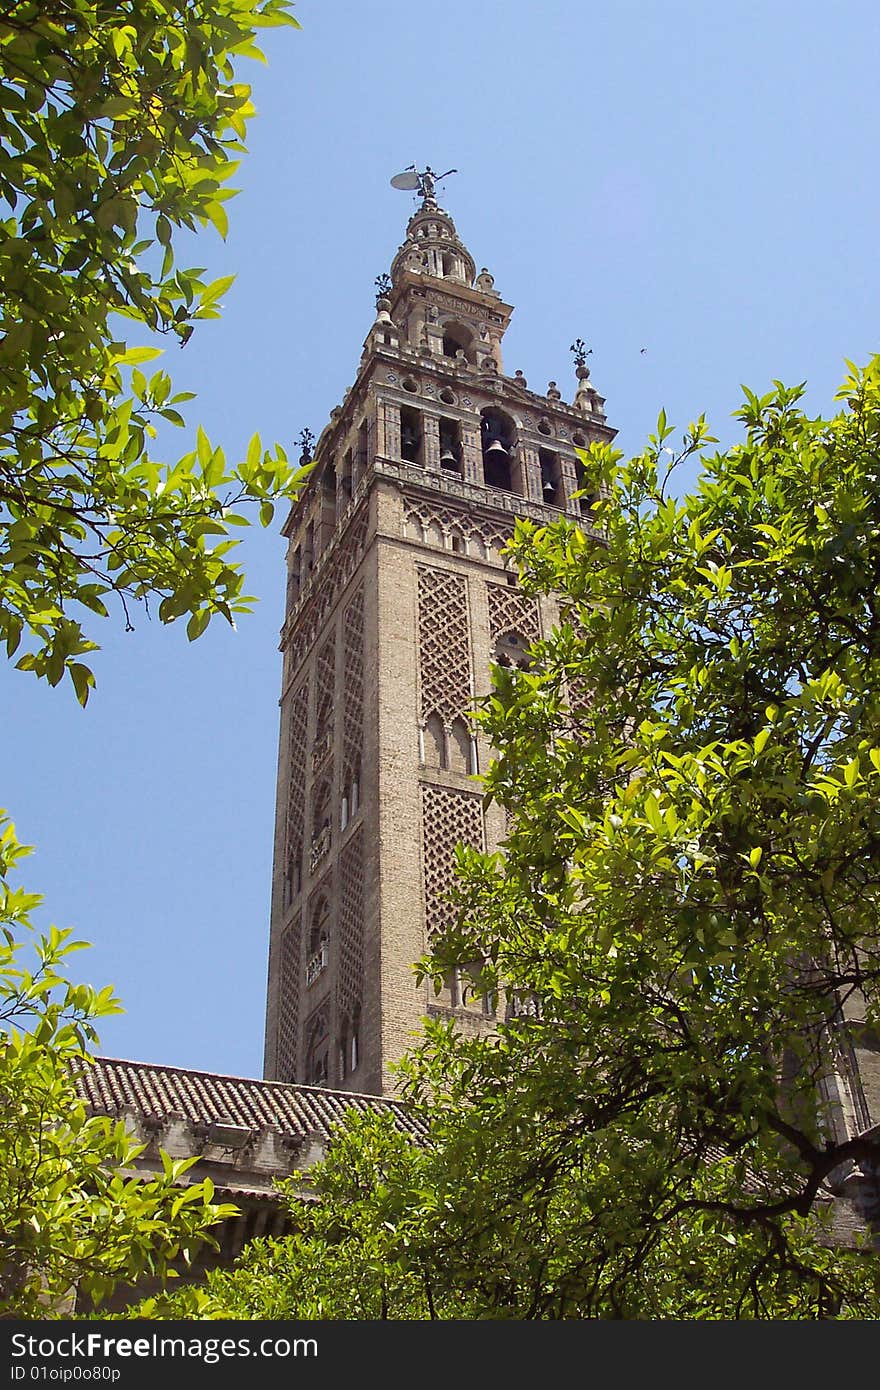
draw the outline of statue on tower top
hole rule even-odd
[[[393,177],[390,182],[393,187],[403,190],[417,191],[425,202],[434,201],[436,184],[440,182],[451,174],[458,172],[455,168],[438,175],[427,165],[423,171],[418,171],[415,165],[411,165],[405,170]]]

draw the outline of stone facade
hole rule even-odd
[[[446,899],[456,841],[494,849],[504,833],[497,807],[484,814],[474,777],[490,756],[470,717],[476,696],[489,690],[491,661],[517,659],[552,616],[552,604],[524,599],[500,553],[518,515],[546,521],[564,512],[590,530],[590,504],[577,447],[615,436],[585,366],[579,366],[574,400],[566,404],[552,381],[544,395],[529,390],[522,374],[502,374],[502,341],[512,313],[485,269],[480,272],[430,191],[410,221],[364,345],[358,376],[316,443],[311,481],[287,519],[287,608],[281,639],[283,674],[264,1075],[271,1078],[383,1094],[394,1088],[392,1068],[430,1012],[455,1015],[463,1028],[492,1027],[493,1017],[469,1003],[460,978],[451,978],[440,995],[416,986],[412,967],[449,911]]]

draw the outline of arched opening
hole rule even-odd
[[[421,417],[419,412],[411,407],[403,406],[400,409],[400,418],[401,456],[404,461],[419,464],[423,463],[422,454],[422,438]]]
[[[315,901],[311,909],[309,935],[309,956],[314,955],[320,948],[328,943],[330,938],[330,910],[328,901],[322,892]]]
[[[328,966],[329,958],[330,926],[330,909],[328,900],[322,893],[312,906],[310,917],[306,971],[306,987],[312,986]]]
[[[448,322],[443,325],[442,349],[443,355],[448,358],[457,359],[459,352],[467,362],[474,364],[475,358],[472,333],[462,325],[456,322]]]
[[[323,1004],[313,1022],[308,1026],[306,1038],[305,1069],[306,1084],[318,1086],[328,1085],[329,1051],[330,1043],[328,1029],[328,1008]]]
[[[462,453],[461,432],[460,422],[452,419],[441,417],[439,423],[440,463],[442,469],[452,473],[460,473]]]
[[[578,490],[583,490],[584,494],[576,499],[580,514],[587,517],[591,516],[594,503],[598,500],[598,494],[595,490],[595,486],[589,477],[583,462],[578,455],[575,465]]]
[[[556,452],[541,448],[539,452],[542,498],[545,504],[561,508],[564,504],[564,496],[560,463]]]
[[[341,828],[345,829],[347,825],[357,814],[360,803],[360,762],[358,760],[344,772],[341,817]]]
[[[330,848],[332,840],[331,815],[331,788],[329,780],[324,780],[316,791],[313,812],[313,829],[310,852],[310,872],[314,872],[317,865]]]
[[[493,407],[482,411],[481,424],[481,435],[484,483],[488,486],[507,491],[513,491],[512,470],[515,429],[513,423],[507,415]]]
[[[336,503],[337,479],[334,461],[330,460],[322,471],[320,483],[320,510],[317,537],[316,558],[323,550],[335,531],[336,521]]]

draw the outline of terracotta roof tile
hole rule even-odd
[[[317,1135],[326,1141],[332,1125],[351,1107],[361,1112],[390,1110],[400,1131],[418,1138],[425,1128],[400,1102],[388,1098],[250,1078],[241,1078],[175,1067],[99,1057],[79,1077],[80,1094],[94,1112],[113,1115],[128,1107],[147,1117],[159,1117],[174,1111],[197,1125],[221,1121],[257,1130],[269,1129],[284,1135]]]

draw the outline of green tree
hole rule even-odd
[[[198,321],[215,317],[232,276],[205,283],[202,270],[175,265],[174,229],[226,228],[225,204],[252,110],[249,88],[236,75],[241,60],[261,57],[254,40],[260,27],[294,23],[285,0],[11,0],[0,17],[0,526],[0,637],[17,666],[58,685],[66,671],[83,706],[95,681],[86,657],[97,645],[85,628],[115,598],[128,625],[132,606],[155,598],[162,623],[186,617],[188,636],[197,639],[215,613],[229,620],[248,607],[240,568],[229,558],[239,503],[255,506],[263,526],[272,523],[275,501],[295,497],[306,470],[291,468],[280,445],[266,451],[255,434],[243,461],[232,467],[199,428],[194,451],[167,465],[152,456],[159,431],[185,423],[178,407],[190,396],[175,392],[167,372],[146,377],[139,367],[158,355],[157,338],[184,345]],[[24,851],[4,819],[0,861],[0,1206],[0,1312],[26,1318],[63,1311],[71,1289],[99,1301],[120,1282],[164,1273],[191,1252],[228,1208],[213,1205],[210,1184],[186,1185],[185,1165],[166,1162],[163,1177],[144,1182],[131,1173],[138,1152],[121,1125],[86,1117],[75,1079],[97,1041],[93,1021],[119,1008],[112,994],[67,980],[67,957],[78,945],[66,930],[33,936],[28,918],[40,899],[12,886],[7,874]],[[36,966],[27,969],[28,941],[36,950]],[[126,341],[133,322],[141,342]]]
[[[199,320],[215,318],[232,276],[205,283],[200,269],[176,266],[172,241],[174,228],[226,230],[225,204],[251,112],[250,89],[235,76],[240,59],[261,56],[254,42],[257,28],[291,22],[288,0],[214,0],[199,6],[183,0],[13,0],[0,17],[0,208],[0,489],[0,639],[18,664],[57,685],[67,671],[83,704],[95,679],[83,657],[96,646],[83,627],[91,615],[107,615],[107,596],[115,596],[129,624],[131,605],[156,597],[161,622],[188,616],[188,634],[197,638],[217,612],[229,620],[248,607],[240,568],[229,558],[239,502],[257,504],[262,524],[272,522],[274,500],[294,496],[303,474],[291,468],[280,445],[266,451],[255,434],[243,462],[232,467],[200,428],[195,450],[167,465],[150,453],[158,427],[184,424],[178,408],[190,393],[175,393],[166,371],[145,375],[138,366],[158,355],[154,334],[183,345]],[[124,334],[133,321],[152,342],[129,345]]]
[[[663,415],[645,453],[625,465],[607,445],[585,457],[605,493],[595,516],[606,538],[599,546],[567,521],[545,529],[521,522],[512,546],[526,590],[560,595],[560,621],[523,672],[500,672],[482,721],[498,753],[485,790],[507,809],[511,826],[504,858],[463,855],[463,914],[424,968],[436,977],[454,961],[480,961],[477,989],[513,991],[522,1011],[492,1044],[434,1037],[416,1060],[413,1085],[449,1098],[465,1118],[454,1126],[459,1158],[475,1178],[460,1187],[455,1222],[474,1256],[487,1230],[495,1242],[500,1304],[521,1316],[603,1315],[693,1317],[804,1317],[835,1308],[877,1311],[877,1256],[831,1253],[828,1190],[860,1162],[875,1169],[880,1152],[873,1132],[848,1138],[834,1123],[830,1080],[844,1067],[850,1044],[877,1026],[880,743],[880,358],[852,370],[838,397],[846,406],[830,419],[810,419],[800,404],[803,387],[745,396],[742,443],[706,457],[693,495],[672,497],[673,468],[713,443],[702,419],[688,429],[681,453],[664,467],[671,430]]]
[[[609,446],[594,447],[583,459],[601,487],[595,514],[602,544],[565,519],[544,528],[521,520],[511,546],[525,592],[557,595],[560,619],[522,670],[500,670],[479,718],[498,754],[485,778],[486,795],[506,808],[509,830],[502,857],[461,850],[457,918],[418,969],[437,983],[466,961],[474,994],[507,1003],[496,1037],[475,1039],[433,1022],[404,1068],[409,1097],[430,1127],[419,1161],[373,1160],[375,1179],[365,1197],[352,1175],[346,1193],[359,1212],[384,1211],[393,1228],[371,1269],[373,1299],[390,1272],[430,1270],[433,1306],[446,1318],[876,1318],[880,1312],[880,1262],[875,1250],[847,1248],[836,1235],[833,1195],[849,1175],[878,1173],[879,1135],[835,1119],[834,1076],[845,1075],[851,1046],[873,1045],[878,1024],[880,865],[880,358],[850,370],[831,419],[809,417],[799,388],[745,395],[742,442],[713,455],[705,421],[689,427],[682,450],[666,468],[671,431],[663,415],[645,453],[625,464]],[[215,1306],[268,1307],[266,1258],[253,1255],[261,1290],[247,1295],[246,1274],[211,1285]],[[371,1251],[357,1212],[337,1221],[336,1274]],[[336,1317],[357,1317],[371,1280],[363,1269],[347,1298],[328,1286]],[[340,1193],[358,1163],[343,1147],[316,1179]],[[692,495],[673,497],[674,466],[699,455],[702,470]],[[309,1252],[293,1244],[275,1277],[300,1289]]]
[[[184,1176],[192,1161],[164,1161],[163,1175],[147,1180],[134,1175],[133,1164],[141,1150],[120,1122],[88,1115],[77,1088],[77,1074],[90,1064],[90,1050],[98,1042],[94,1021],[120,1011],[112,990],[72,983],[66,976],[69,955],[86,944],[53,927],[37,937],[29,919],[41,898],[13,885],[10,876],[27,849],[18,843],[13,825],[0,815],[0,1202],[0,1316],[28,1318],[70,1315],[74,1297],[97,1304],[119,1285],[147,1276],[164,1278],[211,1238],[210,1227],[237,1209],[214,1203],[211,1181],[188,1184]]]
[[[124,1316],[159,1318],[294,1320],[419,1320],[461,1317],[462,1300],[451,1296],[441,1272],[437,1278],[428,1258],[420,1258],[425,1239],[418,1196],[425,1182],[432,1184],[433,1161],[428,1151],[412,1144],[387,1114],[351,1114],[334,1132],[327,1158],[279,1186],[297,1229],[292,1235],[255,1240],[248,1244],[233,1269],[211,1269],[204,1283],[177,1287],[132,1306]]]

